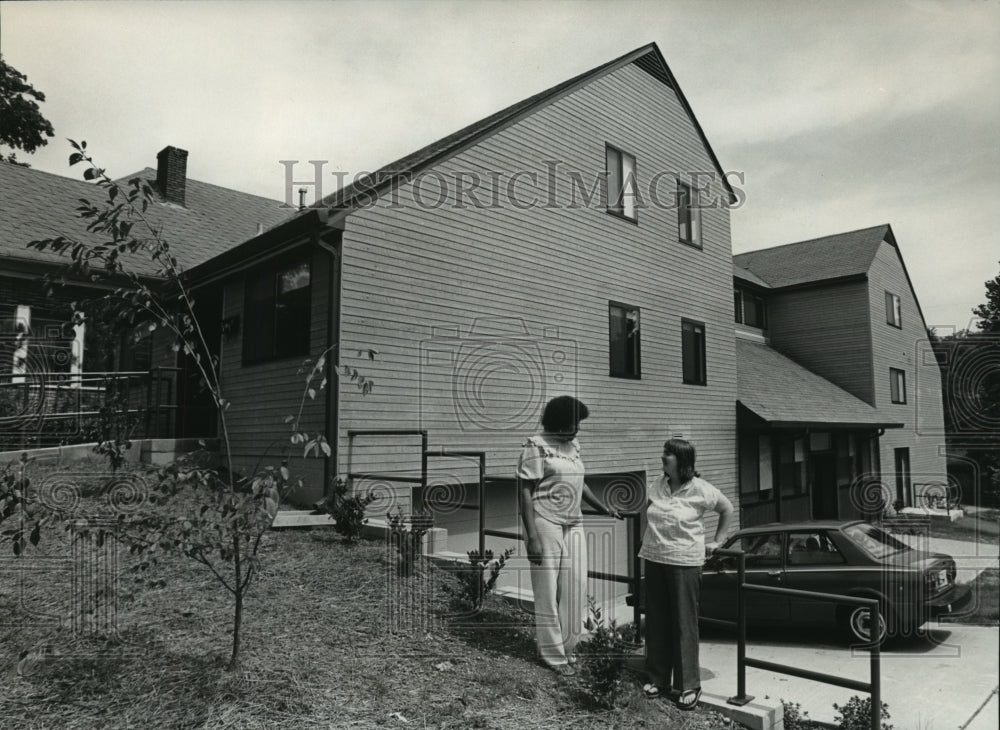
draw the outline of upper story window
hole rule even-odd
[[[900,296],[885,291],[886,315],[886,319],[887,323],[898,328],[902,328],[901,319],[901,307]]]
[[[895,368],[890,368],[890,394],[892,403],[904,404],[907,402],[906,397],[906,384],[905,371]]]
[[[694,187],[678,180],[677,188],[678,238],[680,242],[700,248],[702,247],[701,236],[700,208],[695,204]]]
[[[683,369],[683,380],[684,384],[707,385],[706,366],[705,327],[703,323],[682,319],[682,347]]]
[[[311,272],[308,260],[300,259],[274,267],[261,268],[247,275],[245,292],[243,336],[243,364],[249,364],[308,354],[310,346]]]
[[[610,377],[641,378],[640,308],[609,301],[609,342]]]
[[[734,288],[734,304],[735,322],[762,329],[766,329],[766,312],[764,299],[743,289]]]
[[[636,158],[632,155],[608,145],[606,149],[607,183],[608,198],[607,196],[608,211],[632,221],[637,221],[636,191]]]

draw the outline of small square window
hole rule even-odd
[[[640,308],[609,301],[609,342],[610,376],[637,379],[641,376]]]
[[[765,304],[763,298],[741,289],[734,289],[734,300],[735,322],[763,330],[766,326]]]
[[[707,385],[706,368],[705,327],[703,323],[686,320],[682,321],[682,347],[683,369],[683,380],[684,384]]]
[[[898,328],[902,328],[901,319],[901,305],[900,296],[885,291],[886,313],[886,323]]]
[[[890,379],[891,403],[904,404],[907,402],[906,397],[906,386],[905,371],[894,368],[890,368]]]
[[[632,221],[637,221],[636,188],[636,158],[632,155],[608,145],[606,149],[607,193],[607,205],[608,211]]]
[[[701,231],[700,210],[695,201],[694,188],[690,185],[678,180],[677,187],[678,237],[680,242],[701,248]]]

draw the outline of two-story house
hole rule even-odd
[[[734,293],[738,362],[740,492],[744,523],[810,518],[853,517],[877,511],[883,503],[917,504],[923,487],[946,482],[940,373],[928,341],[926,324],[890,225],[879,226],[741,254],[734,257]]]
[[[328,351],[332,362],[352,366],[375,383],[367,395],[345,376],[305,406],[302,428],[326,433],[334,451],[324,474],[318,460],[295,465],[309,476],[305,501],[317,498],[337,472],[378,474],[355,480],[355,489],[379,492],[373,515],[419,503],[434,510],[456,550],[474,547],[477,524],[478,470],[477,457],[430,460],[426,480],[421,477],[422,441],[415,431],[426,430],[428,449],[484,453],[490,528],[518,529],[514,472],[524,439],[538,430],[541,408],[554,395],[572,394],[590,406],[579,437],[590,486],[624,508],[642,508],[646,474],[659,472],[663,440],[680,433],[697,444],[700,472],[732,497],[736,488],[736,362],[731,303],[732,261],[728,205],[735,195],[661,52],[653,43],[527,99],[391,164],[264,234],[190,271],[195,287],[217,293],[225,326],[221,355],[232,455],[245,468],[274,458],[302,395],[301,360]],[[609,537],[621,564],[626,562],[624,535]],[[398,432],[384,437],[351,433],[374,428]],[[695,185],[703,190],[700,209],[692,198]]]

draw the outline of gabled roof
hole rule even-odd
[[[27,247],[29,241],[62,235],[93,243],[103,241],[101,237],[86,231],[86,224],[75,214],[80,198],[86,198],[96,205],[106,199],[106,192],[93,184],[7,163],[0,163],[0,266],[22,262],[30,264],[65,264],[69,259],[48,251],[41,252]],[[281,202],[189,179],[186,183],[186,206],[182,207],[156,198],[146,214],[152,222],[160,227],[183,269],[192,267],[256,235],[258,224],[268,229],[289,218],[295,210],[281,207]],[[132,267],[139,273],[153,273],[154,269],[147,257],[137,254]],[[120,179],[139,177],[155,186],[156,171],[150,167]]]
[[[733,275],[735,279],[739,279],[754,284],[763,288],[770,288],[770,285],[765,281],[748,269],[743,268],[734,263],[733,266]]]
[[[831,429],[861,428],[865,429],[902,427],[903,423],[889,423],[871,406],[817,374],[805,368],[767,345],[736,337],[737,368],[737,399],[740,404],[773,427],[813,427]]]
[[[579,88],[629,64],[634,64],[674,90],[680,102],[687,113],[733,202],[735,195],[701,127],[656,44],[651,43],[506,108],[385,166],[359,182],[348,185],[320,202],[318,206],[332,208],[348,208],[357,203],[370,204],[374,195],[406,180],[412,175],[461,151]]]
[[[866,275],[882,242],[887,239],[894,247],[895,243],[889,224],[885,224],[868,228],[734,255],[734,274],[740,276],[736,267],[752,274],[772,288],[781,288]]]

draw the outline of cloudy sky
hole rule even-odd
[[[997,275],[1000,240],[1000,0],[958,0],[623,2],[445,2],[434,0],[355,2],[116,2],[0,3],[0,53],[48,97],[43,107],[58,136],[28,160],[38,169],[68,176],[66,137],[86,140],[102,165],[115,176],[154,166],[156,151],[169,144],[188,149],[190,177],[283,200],[285,160],[329,160],[329,168],[355,172],[373,169],[484,116],[651,41],[659,44],[725,170],[745,171],[747,203],[732,214],[733,248],[739,252],[890,222],[929,324],[944,329],[970,326],[971,308],[985,299],[983,282]]]

